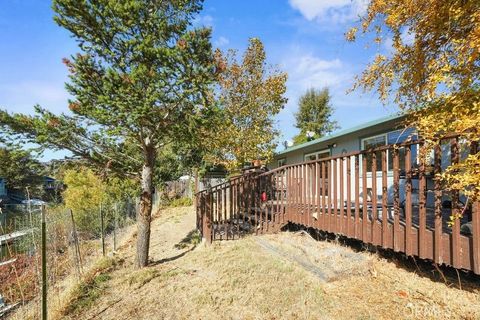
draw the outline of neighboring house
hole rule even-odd
[[[56,179],[46,176],[45,176],[42,178],[43,188],[45,191],[54,190],[58,189],[59,185],[59,183]]]
[[[272,169],[282,166],[347,154],[391,144],[400,143],[410,140],[417,140],[417,134],[415,128],[405,128],[404,121],[406,115],[394,115],[365,123],[348,129],[342,130],[327,136],[298,145],[290,147],[275,154],[274,161],[268,167]],[[390,205],[393,201],[393,157],[388,150],[387,163],[388,202]],[[400,176],[400,199],[403,203],[405,196],[405,179],[404,172],[405,158],[402,148],[399,154],[401,171]],[[442,168],[448,167],[449,163],[450,148],[447,144],[443,149],[442,160]],[[368,197],[371,197],[372,165],[370,161],[367,166],[367,174],[368,180],[367,191]],[[413,179],[412,184],[413,191],[412,198],[413,204],[418,203],[418,179]],[[382,181],[381,174],[381,156],[377,155],[377,186],[381,186]],[[416,144],[411,148],[412,162],[412,166],[418,166],[417,158],[418,154]],[[433,206],[434,198],[433,193],[429,192],[427,195],[427,206]],[[429,189],[433,186],[433,180],[431,175],[427,180],[427,184]],[[381,200],[382,187],[377,187],[377,198]],[[362,186],[360,186],[361,196],[363,196]],[[352,176],[352,188],[355,183]],[[353,158],[352,160],[352,168],[354,167]]]
[[[4,179],[0,177],[0,197],[4,197],[7,196],[7,192],[6,188],[5,181]]]

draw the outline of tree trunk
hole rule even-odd
[[[145,154],[145,162],[142,170],[141,185],[140,208],[137,217],[137,247],[136,266],[139,268],[145,267],[148,263],[150,240],[150,230],[152,209],[153,193],[153,187],[152,183],[154,170],[155,156],[155,149],[147,146]]]

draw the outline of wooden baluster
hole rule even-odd
[[[303,167],[302,174],[303,178],[302,183],[302,189],[303,187],[302,194],[302,224],[303,226],[307,226],[308,208],[308,165],[305,164],[301,166]]]
[[[337,160],[333,158],[332,162],[333,174],[332,172],[333,180],[333,209],[333,224],[334,222],[333,228],[333,232],[336,232],[335,233],[339,231],[337,220],[338,220],[338,200],[337,195],[338,197],[337,190],[338,185],[337,178]]]
[[[313,216],[313,214],[315,211],[315,189],[317,178],[315,167],[316,163],[317,162],[310,164],[310,199],[309,206],[310,210],[308,214],[308,224],[312,229],[315,224],[315,220]]]
[[[291,167],[287,167],[285,172],[286,181],[285,182],[285,198],[286,204],[285,202],[286,216],[286,221],[290,220],[290,204],[292,189],[291,183],[292,179],[290,176],[292,171]],[[281,221],[284,222],[285,224],[285,221]]]
[[[254,200],[253,205],[256,217],[257,225],[256,229],[256,233],[263,233],[263,209],[261,208],[262,204],[261,197],[260,199],[261,194],[263,191],[263,187],[262,180],[258,177],[253,178],[255,185],[253,192],[253,198]]]
[[[298,182],[298,166],[294,166],[293,169],[293,196],[292,219],[294,223],[298,223],[297,219],[298,217],[298,189],[300,186]]]
[[[320,229],[320,192],[321,188],[320,183],[321,180],[320,163],[319,161],[315,162],[315,173],[316,177],[315,186],[315,210],[317,218],[315,221],[314,226],[315,229]]]
[[[239,220],[237,215],[236,204],[236,184],[237,180],[233,180],[232,183],[230,193],[231,191],[230,196],[231,210],[232,220],[233,218],[235,223],[234,228],[235,226],[237,227],[233,229],[233,239],[235,239],[235,232],[237,235],[237,240],[239,237]]]
[[[326,187],[327,189],[326,182],[326,162],[322,160],[321,165],[321,217],[320,224],[321,228],[323,231],[327,230],[326,223]]]
[[[327,195],[328,193],[327,200],[327,213],[326,220],[327,218],[326,225],[326,229],[329,233],[333,231],[332,226],[332,188],[332,163],[333,162],[330,161],[326,162],[327,172],[327,180],[328,178],[327,185]]]
[[[229,235],[230,227],[232,223],[231,219],[232,218],[227,216],[227,186],[229,185],[225,185],[225,186],[223,189],[223,205],[225,224],[225,237],[228,241]]]
[[[266,217],[266,231],[268,232],[270,226],[274,226],[276,213],[277,208],[274,207],[275,203],[276,195],[275,196],[276,189],[275,182],[276,184],[275,176],[276,172],[266,175],[266,178],[269,192],[267,192],[267,196]]]
[[[472,262],[473,267],[472,269],[475,274],[480,275],[480,201],[475,201],[472,206],[472,238],[473,260],[473,264]]]
[[[340,174],[339,176],[340,182],[339,184],[340,190],[339,209],[340,212],[339,217],[339,221],[340,225],[339,226],[338,231],[346,235],[345,229],[344,204],[344,158],[342,157],[340,158],[339,159],[339,168]]]
[[[223,240],[223,235],[221,231],[222,230],[223,222],[221,211],[221,201],[220,190],[218,187],[216,190],[216,196],[217,210],[218,228],[217,227],[220,236],[220,240]]]
[[[279,198],[277,194],[278,188],[278,182],[277,173],[279,172],[273,172],[273,173],[269,175],[271,183],[270,185],[271,191],[271,193],[269,201],[271,203],[270,210],[270,221],[267,225],[267,229],[268,229],[270,224],[274,229],[277,220],[277,216],[279,208]]]
[[[427,258],[426,235],[426,215],[427,211],[426,200],[427,185],[426,181],[425,164],[425,152],[423,143],[420,143],[418,153],[419,151],[419,161],[420,159],[419,168],[419,223],[419,257],[423,259]]]
[[[372,152],[372,174],[371,178],[372,192],[372,209],[371,232],[371,242],[376,245],[380,244],[380,235],[377,234],[378,229],[377,226],[377,220],[378,216],[377,207],[377,156],[376,152]]]
[[[405,172],[406,176],[405,187],[406,192],[405,199],[405,217],[406,221],[405,226],[405,252],[407,256],[413,255],[412,237],[412,178],[411,155],[411,146],[409,145],[405,147]]]
[[[246,202],[245,197],[246,199],[245,185],[245,181],[244,177],[241,177],[240,180],[239,189],[240,195],[239,193],[239,198],[242,216],[242,227],[245,231],[245,226],[247,223],[248,219],[245,212],[246,208],[245,209]]]
[[[310,185],[310,191],[309,196],[310,194],[310,200],[308,203],[308,209],[309,207],[308,216],[308,226],[312,228],[315,221],[315,219],[313,219],[313,213],[315,210],[315,177],[316,179],[315,170],[315,163],[312,163],[309,165],[310,169],[310,182],[309,187]]]
[[[439,175],[441,174],[441,161],[442,153],[440,144],[436,144],[434,148],[434,169],[435,175],[434,182],[435,204],[435,220],[434,243],[434,261],[438,264],[443,264],[443,233],[442,210],[442,194],[441,183]]]
[[[354,226],[355,238],[360,239],[361,239],[360,228],[360,220],[359,222],[360,208],[359,202],[360,194],[359,190],[360,180],[359,159],[359,155],[355,155],[354,161],[355,161],[354,165],[355,175],[355,211]]]
[[[388,200],[388,193],[387,166],[387,150],[381,150],[382,164],[382,245],[385,249],[390,247],[387,241],[390,233],[389,230],[388,216],[389,216],[387,204]]]
[[[294,174],[295,170],[295,166],[291,166],[293,167],[290,167],[290,185],[289,189],[290,195],[290,202],[289,207],[290,205],[289,212],[289,221],[293,222],[294,218],[294,205],[295,185],[295,178]]]
[[[250,190],[249,191],[250,202],[249,200],[250,205],[250,209],[249,211],[254,223],[253,225],[255,233],[258,234],[259,221],[260,219],[258,215],[258,212],[256,208],[257,202],[256,203],[257,198],[255,193],[256,193],[259,187],[258,180],[254,179],[251,176],[249,179]]]
[[[351,177],[352,179],[351,170],[351,158],[352,160],[351,156],[347,157],[347,169],[346,167],[347,173],[347,190],[346,198],[347,196],[346,203],[346,213],[347,217],[346,221],[346,225],[347,233],[346,231],[347,236],[352,237],[351,226]]]
[[[362,195],[363,193],[362,202],[362,238],[361,238],[364,242],[368,242],[368,197],[367,174],[367,154],[365,153],[363,154],[362,155]]]
[[[287,213],[288,202],[288,198],[285,189],[288,189],[288,168],[284,168],[280,173],[280,179],[281,179],[279,183],[280,184],[279,188],[281,203],[280,208],[280,220],[279,220],[283,225],[285,217]]]
[[[472,254],[473,261],[472,265],[473,265],[472,269],[475,274],[480,275],[480,201],[477,201],[472,204],[472,242],[473,256]],[[470,152],[474,156],[478,151],[478,141],[471,141]]]
[[[399,186],[399,155],[398,148],[396,145],[393,149],[393,165],[394,187],[394,240],[394,251],[401,251],[400,244],[401,239],[400,235],[400,202],[399,195],[400,197]]]
[[[452,251],[452,260],[451,258],[452,263],[455,268],[462,268],[462,254],[460,238],[460,227],[461,221],[459,218],[461,211],[459,208],[459,190],[455,190],[451,192],[451,213],[454,217],[452,231]],[[451,164],[455,165],[459,163],[459,157],[458,138],[453,138],[450,140],[451,148]]]
[[[305,184],[304,196],[305,201],[304,218],[304,225],[308,227],[309,227],[309,219],[310,209],[309,205],[310,201],[309,202],[310,188],[310,164],[305,164],[305,170],[304,168],[305,174],[305,181],[304,186]]]

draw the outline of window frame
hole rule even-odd
[[[331,154],[330,149],[326,148],[328,149],[324,149],[316,151],[310,153],[304,154],[304,158],[303,158],[305,162],[310,161],[314,161],[319,160],[318,156],[319,154],[328,153],[328,158]],[[310,159],[307,160],[307,156],[308,157],[313,155],[315,155],[315,159],[314,160]]]
[[[379,134],[367,137],[361,139],[361,147],[362,151],[366,150],[365,147],[365,141],[371,139],[383,136],[384,138],[385,145],[387,145],[388,141],[388,132],[380,134]]]
[[[286,165],[286,157],[284,158],[277,159],[277,167],[280,167]],[[280,163],[283,162],[283,164]]]
[[[367,150],[365,147],[365,141],[372,139],[374,139],[380,137],[384,137],[384,145],[382,146],[386,146],[388,143],[388,136],[389,132],[385,132],[385,133],[378,134],[366,137],[361,139],[361,151],[363,151]],[[386,157],[387,173],[392,172],[394,171],[390,170],[389,169],[389,150],[387,149],[386,153]],[[382,168],[377,165],[376,172],[381,172]],[[368,165],[367,167],[367,174],[372,174],[372,170],[368,171]],[[362,153],[362,157],[364,156]],[[362,171],[363,173],[363,169],[362,167]],[[363,160],[362,163],[363,165]]]

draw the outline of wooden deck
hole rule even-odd
[[[426,177],[441,174],[442,153],[440,147],[435,147],[433,169],[428,168],[421,158],[414,164],[412,153],[412,145],[417,151],[422,148],[421,142],[409,142],[402,144],[328,158],[315,161],[289,165],[255,176],[242,176],[197,194],[196,198],[197,214],[197,227],[208,242],[220,239],[236,239],[248,234],[277,232],[288,223],[295,224],[360,240],[366,243],[425,259],[480,274],[480,202],[474,202],[464,209],[460,200],[461,190],[445,190],[438,179],[428,182]],[[450,146],[451,164],[459,160],[458,139],[453,138],[446,141]],[[467,222],[471,225],[471,234],[461,234],[461,225]],[[418,180],[417,199],[413,200],[413,176]],[[434,194],[434,206],[427,206],[427,194]],[[366,190],[379,197],[363,198],[361,190]],[[477,144],[471,143],[470,152],[477,153]],[[450,201],[450,209],[442,202],[446,195]],[[388,157],[392,159],[393,170],[389,171]],[[387,181],[391,176],[386,173],[394,173],[391,186]],[[404,177],[402,190],[400,186],[400,172]],[[367,174],[367,167],[371,169],[375,174]],[[393,197],[389,196],[388,188],[392,189]],[[403,157],[400,163],[400,149]]]

